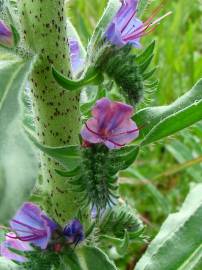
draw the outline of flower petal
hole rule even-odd
[[[84,235],[83,226],[78,219],[73,219],[66,225],[63,231],[63,234],[67,237],[68,241],[72,244],[76,244],[76,245],[84,239]]]
[[[76,75],[80,73],[84,67],[84,58],[81,57],[81,53],[78,41],[75,39],[70,39],[69,42],[69,48],[70,54],[71,66],[73,74]]]
[[[0,255],[10,260],[13,260],[19,262],[25,262],[28,260],[25,257],[15,253],[10,250],[9,248],[12,248],[21,251],[28,251],[32,250],[32,248],[29,243],[21,241],[17,239],[12,238],[10,237],[15,237],[17,236],[13,233],[8,233],[6,239],[0,246]]]
[[[105,141],[106,146],[110,148],[111,149],[115,148],[119,148],[129,143],[135,139],[139,136],[139,130],[135,122],[130,119],[124,121],[118,128],[113,130],[113,132],[106,142]]]
[[[93,118],[87,121],[86,126],[81,130],[81,135],[84,140],[91,143],[103,143],[110,149],[119,148],[130,142],[134,139],[138,137],[139,131],[134,121],[130,119],[133,113],[133,107],[126,104],[120,102],[116,102],[112,101],[107,98],[103,98],[98,100],[92,111]]]
[[[101,143],[103,142],[102,138],[98,135],[99,130],[98,129],[98,123],[97,119],[92,118],[88,120],[85,127],[82,129],[81,134],[82,137],[85,141],[96,144],[97,143]]]
[[[119,102],[115,102],[111,101],[107,98],[103,98],[98,101],[97,101],[95,106],[92,111],[92,115],[96,118],[98,122],[98,126],[97,128],[100,134],[103,133],[101,132],[107,133],[119,126],[125,119],[129,119],[132,116],[133,112],[133,107],[129,105]]]
[[[51,237],[52,232],[56,229],[57,225],[42,212],[38,206],[32,203],[24,203],[22,207],[18,210],[16,214],[10,223],[11,227],[17,234],[21,240],[30,242],[31,243],[43,249],[45,249],[46,248]]]

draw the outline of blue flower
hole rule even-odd
[[[73,219],[65,226],[63,232],[64,236],[66,236],[68,243],[73,244],[76,246],[78,244],[82,241],[84,240],[84,232],[83,227],[79,220],[75,219]]]
[[[46,249],[49,242],[51,238],[52,234],[57,227],[57,224],[42,212],[40,208],[36,205],[28,202],[23,204],[23,205],[17,212],[10,222],[11,228],[16,234],[18,236],[14,237],[10,236],[10,238],[17,239],[21,241],[28,242],[43,249]]]
[[[127,44],[130,44],[137,48],[141,48],[140,39],[141,37],[146,35],[150,33],[155,29],[157,24],[165,17],[171,14],[171,12],[166,13],[165,15],[153,21],[154,18],[161,9],[162,5],[161,3],[148,19],[144,23],[136,17],[138,6],[139,0],[121,0],[122,4],[120,8],[112,21],[108,27],[105,33],[105,37],[114,45],[121,47]]]

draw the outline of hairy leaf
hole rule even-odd
[[[28,75],[32,65],[32,60],[28,60],[14,59],[16,60],[5,61],[0,61],[0,124],[1,128],[0,137],[1,148],[0,155],[0,181],[3,188],[1,195],[0,214],[0,222],[7,221],[14,213],[23,201],[27,199],[34,184],[37,173],[38,165],[36,161],[35,155],[31,145],[24,134],[20,120],[21,115],[19,105],[19,95],[24,86]]]
[[[31,130],[27,127],[25,127],[26,132],[31,141],[35,144],[35,146],[45,153],[49,156],[53,158],[59,162],[66,168],[75,169],[75,167],[77,167],[80,162],[80,148],[78,145],[74,145],[57,147],[52,147],[45,145],[41,144],[37,139]]]
[[[100,84],[103,80],[103,76],[95,69],[91,69],[88,71],[87,72],[84,78],[80,80],[72,80],[66,77],[59,72],[58,72],[53,66],[52,71],[53,76],[59,85],[65,89],[69,91],[72,91],[81,90],[82,87],[89,85],[95,85]]]
[[[162,226],[160,231],[153,241],[151,243],[146,252],[140,260],[136,266],[135,270],[177,270],[175,269],[184,270],[192,270],[190,269],[200,270],[202,266],[202,229],[201,225],[202,221],[202,184],[198,184],[193,188],[188,196],[185,201],[181,209],[178,213],[172,214],[168,217]]]
[[[179,98],[171,104],[166,106],[156,107],[152,107],[146,108],[138,112],[133,118],[139,126],[143,125],[144,127],[141,131],[139,139],[142,139],[141,145],[145,145],[154,142],[165,137],[173,134],[178,131],[190,126],[191,125],[202,119],[202,80],[200,80],[191,90]]]
[[[84,262],[86,267],[83,269],[94,270],[117,270],[116,266],[114,264],[108,257],[104,252],[99,249],[97,249],[99,248],[84,246],[80,252],[85,261]]]

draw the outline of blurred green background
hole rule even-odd
[[[120,189],[122,197],[129,202],[133,207],[137,209],[147,226],[145,234],[148,236],[148,242],[153,238],[158,231],[162,223],[169,213],[177,211],[183,201],[189,190],[190,186],[202,181],[202,121],[192,127],[179,133],[172,137],[150,146],[143,149],[138,159],[134,165],[120,176]],[[149,36],[142,38],[142,43],[145,47],[155,38],[156,44],[155,56],[153,64],[159,66],[155,76],[159,81],[159,85],[157,91],[151,93],[143,106],[148,106],[168,104],[187,91],[202,77],[202,0],[169,0],[160,13],[163,14],[171,10],[173,14],[161,22],[157,29]],[[83,43],[86,46],[89,40],[97,21],[98,21],[106,5],[107,0],[67,0],[67,11],[72,21],[80,35]],[[117,258],[117,263],[121,270],[133,270],[136,263],[141,255],[147,247],[147,243],[142,242],[132,244],[129,249],[128,255],[123,258]],[[163,0],[153,0],[151,4],[144,13],[143,17],[148,18],[153,10]],[[0,167],[0,190],[2,195],[5,188],[3,180],[3,172]],[[4,58],[6,56],[1,54],[0,58]],[[0,201],[4,198],[0,195]],[[17,185],[21,187],[16,180]],[[14,189],[16,185],[12,184]]]
[[[196,125],[174,136],[159,143],[143,149],[136,163],[132,168],[122,174],[120,180],[122,197],[130,202],[133,206],[137,208],[143,219],[147,225],[147,234],[150,240],[157,232],[163,221],[169,213],[177,210],[183,201],[188,192],[190,185],[202,181],[202,121]],[[154,64],[158,66],[156,76],[159,80],[159,86],[156,92],[151,94],[149,99],[145,101],[146,106],[168,104],[187,91],[202,77],[202,0],[169,0],[160,13],[162,14],[172,10],[172,15],[161,22],[156,31],[149,36],[142,39],[143,45],[147,45],[152,39],[156,39],[156,48]],[[85,46],[86,46],[93,30],[106,5],[107,0],[70,0],[68,3],[68,13],[77,29]],[[128,256],[118,259],[119,269],[132,270],[139,257],[148,244],[136,243],[130,247]],[[145,12],[143,17],[147,18],[155,7],[162,1],[160,0],[154,0]]]

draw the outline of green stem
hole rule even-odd
[[[67,39],[67,32],[64,13],[64,0],[19,0],[20,17],[22,28],[22,32],[27,47],[37,55],[37,60],[30,78],[32,89],[31,88],[33,110],[35,115],[36,131],[41,142],[50,146],[59,146],[67,144],[79,144],[80,121],[79,102],[79,94],[65,91],[56,83],[52,75],[51,70],[52,65],[63,74],[66,76],[71,77],[69,66]],[[53,218],[62,225],[74,217],[75,211],[78,207],[77,199],[65,179],[56,174],[55,170],[60,166],[42,153],[41,158],[42,176],[42,181],[38,187],[46,196],[43,205],[44,210]]]

